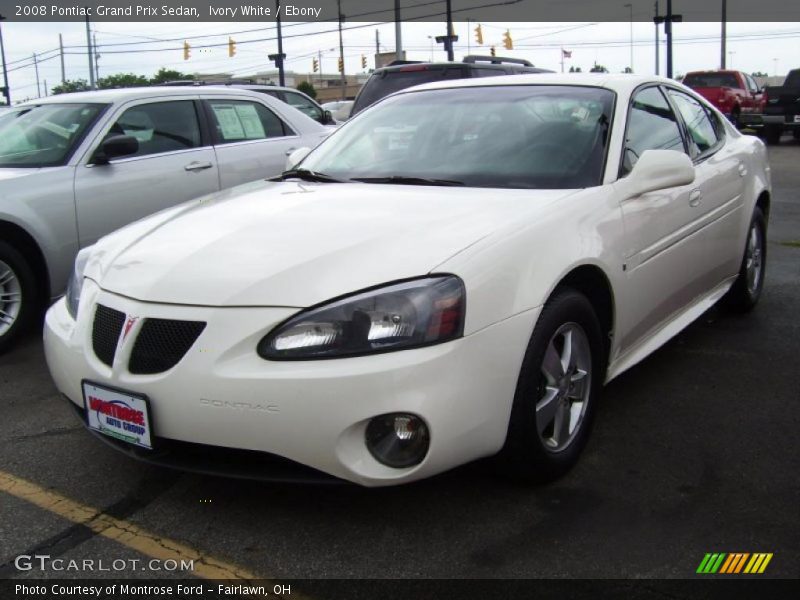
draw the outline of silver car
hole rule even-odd
[[[266,95],[236,89],[151,87],[87,92],[55,96],[15,107],[0,118],[0,353],[9,347],[17,335],[38,316],[41,306],[63,292],[77,251],[109,232],[158,210],[222,189],[279,174],[284,168],[287,156],[298,147],[314,147],[331,131],[287,104]]]

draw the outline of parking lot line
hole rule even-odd
[[[183,543],[150,532],[128,521],[114,518],[95,508],[85,505],[4,471],[0,470],[0,490],[19,499],[23,500],[77,524],[87,527],[97,534],[114,541],[154,559],[182,561],[193,560],[192,575],[206,579],[229,580],[263,581],[263,578],[237,565],[210,556]]]

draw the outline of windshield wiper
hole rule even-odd
[[[452,180],[417,177],[394,175],[391,176],[352,178],[352,181],[357,181],[366,183],[389,184],[414,185],[447,186],[465,186],[464,182]]]
[[[291,178],[295,178],[307,181],[330,183],[342,183],[343,181],[326,174],[313,171],[306,169],[298,168],[300,169],[292,169],[285,171],[280,175],[269,180],[274,181],[284,181]]]

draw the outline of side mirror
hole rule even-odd
[[[307,147],[302,147],[293,151],[288,155],[285,166],[285,170],[290,170],[296,167],[311,151],[311,149]]]
[[[692,184],[695,179],[695,169],[690,158],[685,153],[673,150],[647,150],[641,156],[628,176],[618,181],[619,187],[623,189],[626,197],[633,197],[650,192]]]
[[[322,124],[324,125],[331,124],[335,124],[335,121],[330,110],[323,110],[323,120]]]
[[[106,164],[112,159],[137,153],[139,149],[139,142],[134,136],[126,135],[114,135],[104,140],[95,154],[94,160],[95,164]]]

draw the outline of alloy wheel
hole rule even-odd
[[[22,301],[22,294],[21,285],[18,276],[8,264],[0,260],[0,336],[4,335],[12,328],[18,317],[21,309]]]

